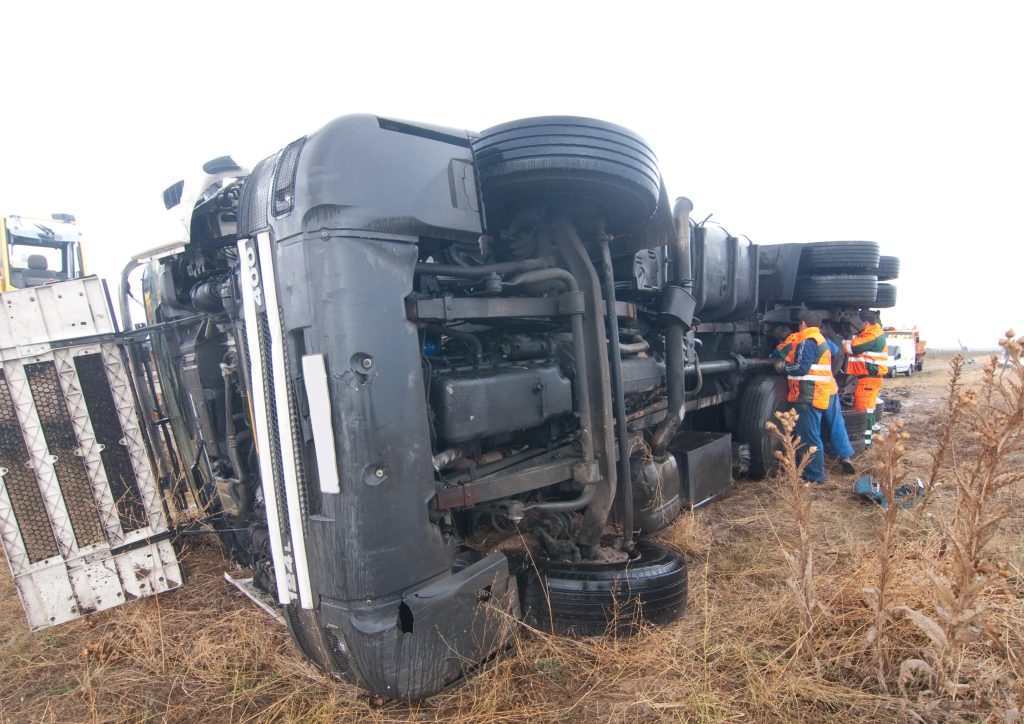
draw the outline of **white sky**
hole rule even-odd
[[[248,165],[340,114],[366,112],[478,130],[515,118],[552,114],[590,115],[625,125],[645,136],[658,154],[671,195],[689,195],[699,219],[711,212],[734,234],[745,233],[758,243],[869,238],[902,259],[898,306],[884,321],[919,325],[932,344],[991,346],[1008,325],[1024,331],[1021,211],[1024,189],[1024,3],[758,2],[676,3],[520,2],[308,4],[282,1],[263,11],[254,3],[70,3],[65,5],[14,0],[4,5],[0,63],[4,107],[0,122],[0,209],[26,215],[65,211],[78,216],[89,269],[113,280],[131,253],[172,240],[176,231],[161,203],[161,190],[222,153]]]

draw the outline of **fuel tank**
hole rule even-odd
[[[693,294],[697,302],[696,314],[703,322],[730,321],[748,317],[756,311],[758,300],[759,259],[758,247],[745,237],[731,236],[723,227],[710,224],[693,226],[691,231],[694,286]]]

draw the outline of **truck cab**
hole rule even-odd
[[[74,222],[74,217],[68,214],[54,214],[49,220],[15,215],[0,216],[0,233],[2,237],[2,265],[0,269],[0,291],[33,287],[54,282],[84,277],[84,268],[80,244],[81,234]]]

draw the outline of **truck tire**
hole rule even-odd
[[[687,570],[684,558],[645,538],[635,542],[639,558],[622,563],[573,562],[536,559],[524,572],[524,613],[527,621],[536,627],[569,636],[587,636],[602,635],[612,630],[620,634],[634,633],[641,620],[656,624],[665,624],[678,619],[685,609],[687,598]]]
[[[796,285],[796,299],[810,305],[841,305],[861,307],[869,307],[875,303],[878,284],[875,275],[814,275],[798,277]]]
[[[808,273],[817,272],[821,273],[850,272],[875,272],[879,264],[879,246],[876,242],[864,241],[837,241],[833,242],[816,242],[803,245],[801,253],[801,271]]]
[[[752,378],[743,391],[740,400],[734,433],[737,441],[749,445],[750,451],[750,462],[748,474],[751,478],[758,479],[766,477],[776,472],[777,462],[773,452],[780,449],[778,441],[765,427],[768,422],[775,422],[775,412],[789,409],[788,396],[788,386],[785,377],[762,375]]]
[[[484,130],[472,143],[488,225],[493,229],[504,225],[516,211],[532,202],[560,197],[575,202],[592,202],[601,208],[610,233],[619,233],[637,228],[653,216],[659,205],[661,178],[655,154],[642,138],[625,128],[593,119],[563,116],[551,116],[517,120]]]
[[[880,256],[877,274],[879,281],[890,281],[898,278],[900,267],[900,261],[898,257],[892,256]]]
[[[842,412],[849,440],[854,452],[858,454],[863,452],[865,448],[864,434],[867,427],[867,412],[850,409],[844,409]]]
[[[874,306],[878,308],[891,308],[896,306],[897,289],[894,284],[884,283],[879,283],[878,286]]]

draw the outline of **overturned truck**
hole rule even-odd
[[[124,333],[92,322],[106,313],[93,290],[82,330],[57,326],[43,342],[3,344],[5,371],[75,354],[96,354],[95,386],[132,385],[142,413],[120,412],[125,427],[141,418],[148,457],[135,454],[116,477],[109,449],[126,443],[119,426],[97,450],[89,419],[63,428],[66,449],[79,449],[84,471],[52,474],[56,427],[36,456],[54,494],[102,499],[110,527],[95,534],[109,560],[152,549],[173,577],[153,581],[153,592],[176,586],[181,579],[166,544],[173,531],[149,481],[158,479],[163,505],[198,507],[260,589],[277,599],[298,649],[321,669],[379,694],[410,699],[429,697],[506,647],[510,623],[522,618],[560,633],[588,635],[677,619],[686,604],[686,561],[650,538],[686,509],[704,504],[731,487],[734,473],[762,476],[771,472],[773,446],[763,424],[786,405],[785,379],[771,372],[769,329],[809,307],[825,311],[837,329],[892,292],[879,285],[880,253],[873,241],[758,246],[716,224],[694,222],[686,198],[671,204],[653,152],[637,134],[606,122],[572,117],[529,118],[475,133],[365,115],[344,116],[245,170],[226,157],[211,161],[192,197],[181,182],[164,192],[165,205],[186,211],[188,242],[146,258],[143,285],[146,325],[131,324],[127,278],[143,257],[126,267],[121,297]],[[72,542],[46,558],[75,580],[87,548]],[[27,609],[44,592],[29,574],[39,562],[23,554],[24,568],[15,574]],[[56,397],[65,405],[86,376],[72,364]],[[142,526],[115,526],[118,510],[137,498]],[[12,435],[31,416],[0,400]],[[0,512],[10,556],[19,521]],[[32,496],[21,480],[18,499]],[[12,442],[3,454],[23,454]]]

